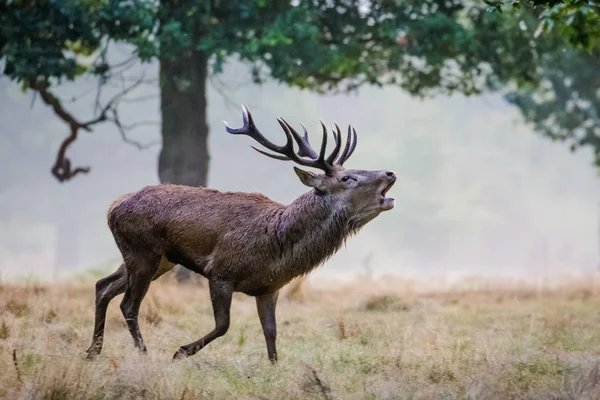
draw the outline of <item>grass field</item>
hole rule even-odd
[[[299,301],[281,300],[278,306],[278,365],[268,363],[264,341],[252,299],[240,294],[234,297],[231,328],[225,337],[218,339],[194,357],[172,364],[170,358],[180,345],[194,341],[212,329],[213,321],[207,290],[203,287],[178,286],[168,278],[154,283],[141,309],[141,328],[150,353],[146,356],[136,354],[118,307],[121,295],[113,301],[109,310],[104,353],[94,361],[84,361],[84,351],[89,344],[93,325],[93,283],[45,286],[0,286],[0,397],[10,399],[213,399],[292,399],[297,398],[356,399],[599,399],[600,391],[600,279],[561,280],[545,284],[465,282],[455,286],[425,285],[390,279],[375,281],[366,278],[326,289],[308,286]]]

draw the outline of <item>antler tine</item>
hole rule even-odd
[[[348,160],[353,153],[356,147],[357,143],[357,134],[356,130],[352,125],[353,138],[353,142],[351,147],[349,151],[347,157],[346,155],[346,160]]]
[[[351,129],[349,125],[348,130],[346,143],[344,149],[336,163],[336,165],[338,165],[342,166],[343,164],[347,159],[351,144]]]
[[[302,125],[304,136],[303,134],[302,140],[310,150],[313,153],[309,156],[312,158],[317,158],[317,155],[314,151],[310,145],[309,140],[308,133],[307,129],[303,123],[301,121],[301,127]]]
[[[297,136],[291,136],[295,134],[292,133],[293,129],[283,118],[278,118],[278,121],[285,132],[289,139],[285,149],[281,153],[285,155],[298,164],[323,170],[327,173],[332,169],[333,165],[326,162],[324,158],[324,154],[326,149],[327,133],[322,121],[321,123],[324,128],[324,140],[321,147],[320,154],[317,156],[313,149],[312,149],[308,143],[308,134],[305,129],[305,132],[304,138],[302,138],[294,131]],[[296,153],[295,154],[291,140],[292,137],[296,137],[301,140],[298,142],[300,149],[303,149],[303,154],[314,154],[314,157],[308,160],[300,156],[300,152]]]
[[[350,125],[348,128],[348,131],[346,145],[343,152],[338,160],[335,164],[342,166],[350,157],[354,151],[356,147],[357,143],[357,133],[354,127]]]
[[[292,140],[292,135],[289,124],[282,118],[277,118],[277,120],[280,125],[288,138],[288,142],[281,152],[283,154],[287,156],[291,160],[301,165],[316,168],[321,169],[327,172],[331,169],[331,166],[326,165],[323,161],[323,159],[318,157],[312,148],[309,150],[316,155],[313,159],[308,160],[303,158],[298,154],[295,153]],[[302,145],[300,145],[301,149],[304,144],[302,140]]]
[[[287,156],[298,163],[299,155],[295,153],[293,144],[293,140],[298,136],[299,136],[283,118],[279,117],[278,116],[277,120],[284,132],[287,138],[286,145],[282,147],[281,153]]]
[[[303,136],[304,141],[308,144],[309,144],[309,141],[307,129],[305,126],[302,122],[300,122],[301,126],[302,126],[304,135]]]
[[[335,141],[335,146],[332,152],[327,159],[326,162],[333,165],[334,162],[339,153],[341,146],[341,131],[337,123],[334,123],[336,130],[333,131],[333,133]]]
[[[299,156],[303,157],[307,156],[313,159],[317,159],[318,155],[312,148],[309,143],[308,138],[308,133],[306,129],[303,124],[301,124],[304,130],[304,137],[300,136],[289,123],[282,118],[280,118],[287,127],[290,132],[298,145],[299,149],[297,153]]]
[[[325,163],[325,155],[327,144],[327,136],[328,136],[326,127],[322,121],[320,121],[322,128],[323,134],[321,147],[318,159],[324,163]]]
[[[286,161],[293,161],[304,166],[321,169],[327,173],[331,172],[334,166],[332,162],[338,155],[341,144],[341,134],[339,126],[334,134],[336,145],[331,155],[325,159],[327,143],[327,130],[322,121],[323,137],[319,155],[314,151],[310,145],[306,127],[302,124],[304,135],[302,136],[286,121],[282,118],[277,118],[278,122],[284,131],[287,140],[285,145],[281,146],[276,145],[264,137],[256,127],[247,106],[243,105],[242,110],[243,124],[242,128],[232,128],[224,120],[223,122],[227,131],[232,134],[243,134],[251,137],[267,149],[277,154],[270,153],[252,146],[251,147],[256,151],[271,158]],[[348,142],[346,148],[339,160],[338,163],[347,157],[349,146]],[[298,144],[299,148],[298,154],[294,151],[294,141]]]
[[[290,145],[291,139],[290,135],[286,133],[288,140],[285,146],[278,146],[266,139],[256,127],[251,114],[246,105],[242,105],[242,112],[243,124],[242,128],[233,128],[228,125],[226,121],[223,121],[227,132],[231,134],[241,134],[249,136],[268,149],[281,154]],[[253,147],[256,150],[264,154],[265,153]],[[279,155],[274,157],[275,158],[281,159]],[[274,155],[266,153],[271,157]]]
[[[291,160],[289,157],[281,155],[268,153],[268,152],[261,150],[251,145],[250,147],[254,149],[256,151],[271,158],[272,158],[285,161],[289,161]]]

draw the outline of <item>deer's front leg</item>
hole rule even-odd
[[[209,281],[209,288],[213,309],[215,321],[215,328],[199,340],[195,342],[183,346],[174,354],[173,359],[177,359],[191,356],[195,354],[215,339],[224,335],[228,330],[230,323],[230,310],[233,292],[233,286],[227,282],[213,281]]]
[[[262,327],[266,342],[269,360],[273,363],[277,363],[276,340],[276,316],[275,318],[276,305],[278,297],[278,291],[274,292],[274,293],[262,296],[256,297],[256,300],[258,313]]]

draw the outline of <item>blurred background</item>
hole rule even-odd
[[[226,134],[221,121],[241,126],[241,104],[247,104],[264,136],[280,144],[285,139],[275,117],[283,117],[298,129],[303,122],[311,134],[313,146],[320,142],[319,121],[356,126],[359,146],[346,166],[354,169],[393,169],[400,178],[389,194],[396,199],[396,207],[370,223],[314,275],[343,279],[360,274],[391,274],[415,278],[465,276],[516,276],[521,278],[594,273],[600,266],[600,187],[597,168],[600,148],[600,61],[596,28],[597,6],[588,3],[567,9],[527,3],[431,2],[280,1],[205,3],[141,2],[130,9],[127,2],[14,2],[0,7],[1,47],[0,113],[0,279],[60,280],[90,270],[115,269],[121,258],[106,224],[107,207],[118,196],[161,181],[206,186],[225,191],[261,192],[279,202],[288,203],[308,189],[298,181],[290,163],[269,159],[250,149],[251,138]],[[65,165],[58,150],[75,128],[78,137],[65,148],[71,167],[50,171],[54,165]],[[90,167],[89,173],[72,173],[76,166]],[[587,31],[587,40],[573,33]]]

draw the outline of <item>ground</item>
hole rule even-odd
[[[279,364],[273,366],[269,362],[253,299],[241,294],[233,298],[231,330],[193,357],[173,364],[170,359],[179,346],[194,341],[213,328],[212,312],[206,287],[180,286],[168,277],[153,284],[141,308],[141,329],[150,353],[146,356],[136,354],[118,307],[121,295],[110,305],[104,351],[95,361],[84,361],[84,351],[90,342],[93,325],[93,282],[46,285],[0,285],[0,399],[193,399],[197,398],[234,399],[459,399],[600,399],[600,278],[535,283],[465,281],[456,285],[430,283],[420,284],[390,278],[375,280],[365,277],[332,287],[309,285],[301,298],[280,300],[277,311]]]

